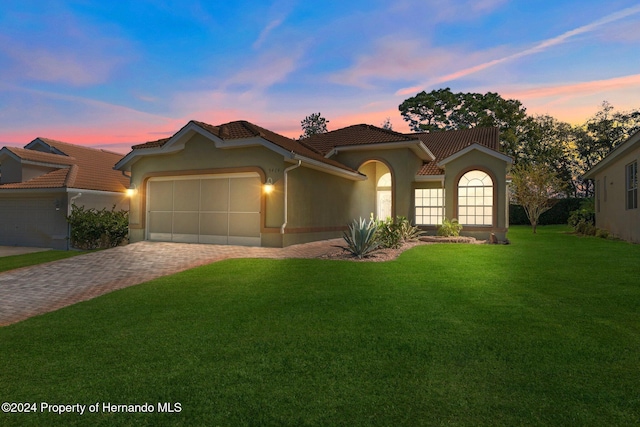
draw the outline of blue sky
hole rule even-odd
[[[0,8],[0,145],[22,146],[39,136],[127,151],[130,145],[169,136],[192,119],[214,124],[243,119],[292,137],[300,135],[300,119],[319,111],[330,121],[329,129],[360,123],[379,125],[389,116],[395,130],[409,131],[396,108],[403,100],[419,92],[449,87],[456,92],[497,92],[506,98],[519,99],[531,114],[550,114],[561,120],[579,124],[595,113],[604,99],[621,111],[640,107],[640,2],[619,0],[543,1],[474,0],[464,1],[424,0],[308,2],[291,0],[271,1],[58,1],[4,0]]]

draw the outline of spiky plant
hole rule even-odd
[[[379,244],[376,238],[377,227],[375,221],[371,220],[368,221],[361,218],[359,220],[355,220],[349,225],[349,229],[343,233],[343,237],[347,244],[346,249],[355,256],[361,259],[379,247]]]

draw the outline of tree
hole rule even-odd
[[[416,132],[428,132],[465,129],[476,127],[499,127],[501,134],[501,143],[506,154],[512,156],[516,155],[527,123],[530,119],[520,101],[503,99],[499,94],[490,92],[485,94],[473,93],[452,93],[449,87],[428,93],[424,91],[406,100],[398,106],[403,119],[409,123],[412,130]]]
[[[305,119],[301,121],[301,125],[303,132],[299,139],[307,138],[313,135],[327,132],[327,124],[329,121],[322,117],[320,112],[316,113],[313,113],[309,116],[305,117]]]
[[[566,185],[567,195],[576,195],[576,189],[575,180],[577,176],[575,172],[574,150],[572,141],[573,129],[571,125],[560,121],[548,115],[538,115],[527,121],[526,130],[523,135],[523,144],[518,148],[514,160],[516,164],[527,163],[536,163],[545,164],[557,172],[558,176]]]
[[[390,130],[394,130],[392,128],[392,124],[389,117],[387,117],[380,126],[384,129]]]
[[[601,104],[600,110],[584,124],[573,129],[573,135],[575,159],[575,172],[579,192],[588,197],[593,195],[593,183],[582,180],[581,176],[603,159],[608,153],[626,140],[634,133],[640,129],[640,110],[632,110],[624,112],[615,112],[613,106],[606,101]]]
[[[553,205],[554,198],[564,191],[564,183],[551,168],[546,165],[539,163],[523,163],[513,167],[511,172],[512,176],[511,188],[513,200],[523,207],[532,226],[533,232],[535,235],[540,215],[550,209]]]

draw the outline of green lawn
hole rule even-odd
[[[0,257],[0,272],[8,271],[9,270],[58,260],[75,256],[80,255],[87,252],[74,251],[50,250],[40,252],[9,256]]]
[[[640,245],[565,234],[562,227],[540,227],[538,235],[532,235],[529,228],[514,227],[510,232],[511,245],[427,245],[407,251],[394,263],[361,263],[321,260],[228,260],[149,282],[0,329],[0,401],[45,403],[99,405],[98,414],[0,414],[0,425],[293,425],[395,426],[404,425],[530,425],[601,426],[640,425]],[[155,413],[116,413],[103,410],[103,404],[154,404]],[[158,413],[157,403],[180,403],[180,413]]]

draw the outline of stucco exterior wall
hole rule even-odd
[[[412,222],[414,218],[413,199],[413,185],[416,173],[420,170],[423,162],[408,148],[384,150],[348,151],[339,153],[334,159],[355,169],[359,168],[365,163],[369,161],[380,161],[387,165],[391,173],[392,179],[393,216],[405,216]],[[361,172],[366,173],[362,169]]]
[[[301,167],[289,172],[288,219],[282,244],[287,245],[306,242],[321,239],[340,237],[347,225],[355,218],[369,216],[368,207],[370,203],[365,192],[358,192],[357,188],[365,188],[371,185],[369,181],[355,181],[303,167]]]
[[[636,147],[618,158],[602,169],[595,175],[596,189],[596,227],[609,231],[612,235],[631,242],[640,243],[640,208],[632,209],[626,209],[626,166],[635,161],[640,163],[640,144],[636,144]]]
[[[13,183],[22,182],[22,166],[20,162],[14,159],[7,156],[2,162],[0,180],[0,184]]]
[[[508,197],[506,177],[507,173],[507,163],[500,159],[477,150],[473,150],[445,164],[445,216],[450,219],[458,217],[458,186],[460,178],[467,172],[471,170],[482,170],[491,176],[494,187],[493,216],[493,223],[491,227],[481,226],[465,226],[460,234],[475,237],[481,239],[488,239],[491,233],[495,234],[498,240],[505,240],[508,226]]]
[[[135,242],[145,240],[146,214],[146,186],[149,178],[159,176],[176,176],[192,174],[209,174],[243,172],[255,172],[259,174],[263,183],[270,177],[274,185],[274,191],[268,195],[263,195],[262,209],[263,235],[269,234],[265,242],[272,246],[279,246],[281,239],[273,235],[283,222],[284,211],[283,172],[292,164],[284,162],[282,155],[260,146],[224,149],[215,148],[214,142],[199,134],[195,134],[186,142],[183,150],[171,154],[155,155],[143,157],[132,165],[132,183],[137,190],[130,203],[130,241]]]

